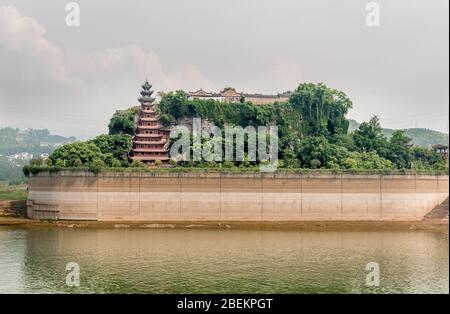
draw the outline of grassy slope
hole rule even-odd
[[[26,185],[10,186],[3,182],[0,182],[0,201],[7,200],[26,200],[27,196],[27,194]]]

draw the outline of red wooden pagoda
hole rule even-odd
[[[158,119],[155,109],[154,98],[152,97],[153,91],[151,90],[152,86],[147,80],[142,86],[141,97],[137,100],[141,103],[141,107],[135,119],[136,125],[135,135],[133,141],[133,145],[130,157],[133,161],[138,160],[148,164],[153,164],[158,160],[163,163],[168,162],[169,160],[169,150],[170,130],[162,126]]]

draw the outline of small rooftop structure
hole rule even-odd
[[[435,144],[433,145],[432,146],[433,150],[434,150],[442,155],[446,157],[448,157],[449,150],[449,146],[447,145],[439,144]]]

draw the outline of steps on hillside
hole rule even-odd
[[[424,218],[424,219],[428,220],[432,219],[433,220],[442,220],[447,219],[448,221],[449,215],[449,198],[447,197],[442,203],[438,205],[427,214]]]

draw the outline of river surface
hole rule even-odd
[[[222,293],[449,293],[449,244],[448,233],[415,231],[405,232],[320,232],[285,231],[118,229],[93,229],[23,228],[0,227],[0,293]],[[76,262],[80,268],[80,286],[71,287],[66,284],[66,276],[71,273],[65,269],[68,262]],[[366,276],[370,285],[375,284],[374,269],[366,270],[366,265],[371,262],[379,263],[379,286],[367,286]],[[69,282],[74,282],[70,275]]]

